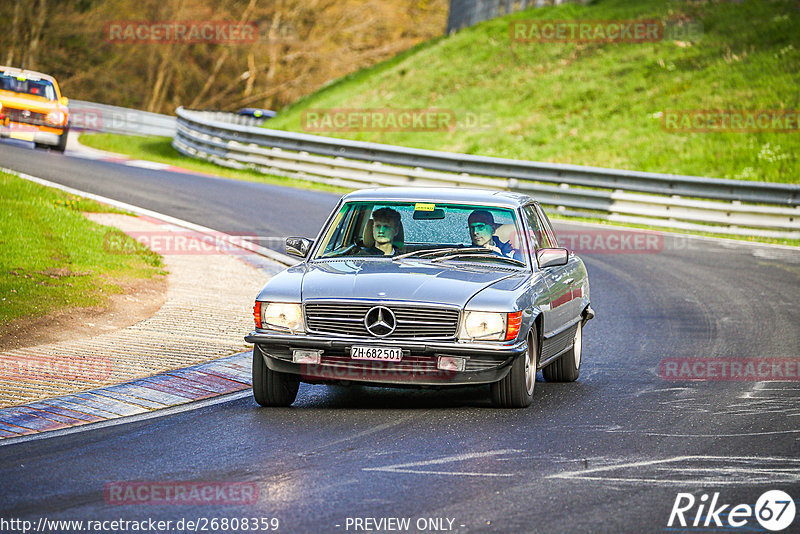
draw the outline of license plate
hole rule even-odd
[[[32,132],[14,132],[13,129],[10,133],[9,137],[12,139],[34,142],[35,134]]]
[[[402,358],[402,349],[398,347],[386,347],[364,346],[351,346],[351,359],[388,361],[400,361]]]

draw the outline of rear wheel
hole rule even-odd
[[[255,344],[253,352],[252,379],[253,385],[253,392],[256,402],[262,406],[290,406],[296,398],[299,388],[299,376],[273,371],[268,368],[263,355],[259,346]]]
[[[536,333],[533,329],[529,335],[527,353],[516,358],[508,375],[499,381],[491,384],[491,395],[493,406],[507,408],[524,408],[531,404],[535,387],[538,357],[538,346]]]
[[[577,380],[579,376],[580,370],[582,351],[582,329],[583,323],[579,322],[574,336],[572,348],[562,356],[552,363],[543,368],[543,377],[549,382],[571,382]]]

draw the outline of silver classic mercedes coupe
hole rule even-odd
[[[539,368],[547,381],[576,381],[580,372],[583,325],[594,316],[590,303],[587,273],[582,259],[558,245],[550,222],[539,204],[527,195],[509,192],[450,188],[380,188],[352,192],[341,199],[316,239],[287,238],[287,252],[304,260],[271,279],[260,292],[254,305],[255,329],[245,339],[253,345],[253,389],[255,400],[263,406],[288,406],[295,401],[300,382],[360,384],[395,387],[443,387],[490,384],[492,404],[509,408],[530,406]]]

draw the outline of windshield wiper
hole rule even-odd
[[[483,259],[487,258],[491,259],[495,259],[519,265],[524,267],[526,264],[522,261],[497,254],[492,251],[487,249],[483,249],[490,253],[489,254],[481,253],[477,253],[473,251],[459,253],[455,253],[445,256],[438,257],[431,260],[432,263],[442,261],[461,258],[478,258]]]
[[[461,252],[484,253],[492,253],[494,252],[483,247],[444,247],[446,248],[425,249],[414,251],[395,256],[391,259],[397,260],[419,255],[420,258],[434,256],[432,257]]]

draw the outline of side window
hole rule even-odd
[[[53,88],[52,84],[47,83],[45,86],[45,97],[50,100],[54,100],[56,99],[54,87]]]
[[[325,249],[326,254],[340,249],[347,245],[351,234],[355,217],[358,212],[353,206],[343,208],[347,211],[340,215],[338,222],[334,222],[335,230],[331,237],[329,242]]]
[[[536,208],[537,212],[541,221],[541,225],[544,231],[548,238],[549,243],[550,243],[549,247],[559,247],[555,233],[550,222],[548,218],[540,206],[537,203]]]
[[[523,208],[523,212],[525,216],[527,225],[529,241],[533,250],[550,247],[550,243],[547,234],[542,230],[542,226],[539,220],[537,213],[532,205],[528,205]]]

